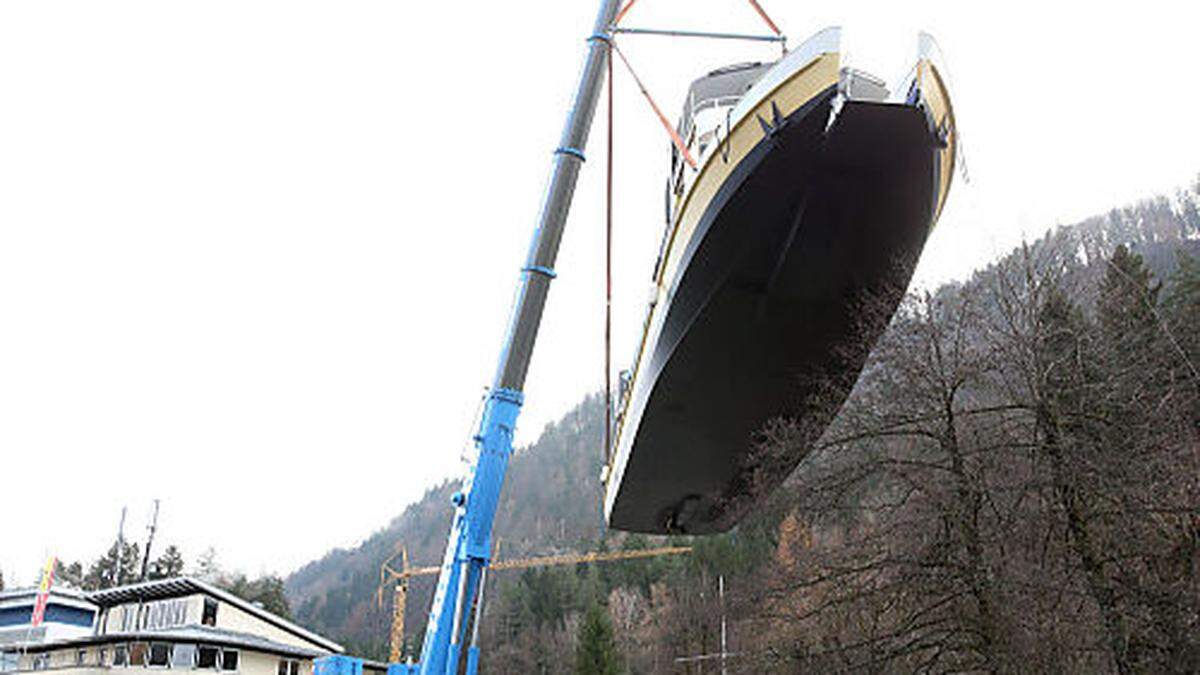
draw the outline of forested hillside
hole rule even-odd
[[[601,460],[600,439],[603,403],[592,395],[556,424],[548,426],[537,442],[514,453],[495,523],[501,557],[512,557],[591,547],[602,534],[599,476]],[[389,524],[353,550],[337,550],[293,573],[287,580],[287,591],[300,622],[337,638],[359,652],[380,657],[386,656],[385,644],[390,624],[390,593],[386,607],[378,608],[375,599],[380,563],[401,544],[406,545],[412,566],[440,564],[453,511],[449,501],[459,484],[455,481],[436,486]],[[407,634],[419,640],[436,578],[429,577],[413,581],[410,591]]]
[[[720,618],[727,616],[731,672],[1200,672],[1200,259],[1200,195],[1194,190],[1121,208],[1051,233],[1014,251],[967,281],[908,298],[873,353],[847,404],[816,446],[799,450],[787,446],[804,414],[773,421],[760,437],[759,457],[807,455],[800,467],[754,516],[727,535],[694,540],[693,556],[576,569],[554,568],[495,574],[490,586],[482,631],[488,672],[563,672],[586,660],[616,663],[626,672],[686,672],[678,659],[719,651]],[[593,396],[514,459],[498,525],[503,557],[570,549],[646,546],[652,541],[601,532],[598,481],[601,405]],[[354,551],[337,551],[293,574],[287,586],[300,621],[381,656],[389,612],[371,604],[379,562],[402,540],[418,565],[438,562],[447,528],[452,485],[443,485]],[[433,579],[414,585],[407,632],[419,632]],[[714,659],[691,661],[687,672],[718,671]],[[725,602],[715,591],[724,576]]]

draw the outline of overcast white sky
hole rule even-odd
[[[9,583],[31,583],[45,555],[92,559],[112,541],[122,504],[131,507],[127,535],[141,539],[154,497],[163,499],[159,543],[180,543],[189,559],[211,545],[227,567],[284,573],[336,546],[352,545],[386,523],[432,484],[460,472],[460,453],[481,392],[492,374],[513,287],[597,3],[556,0],[504,3],[326,1],[82,2],[8,0],[0,4],[0,569]],[[855,63],[891,78],[908,66],[918,28],[935,34],[948,61],[972,182],[958,181],[918,273],[924,284],[959,276],[1046,227],[1188,183],[1200,170],[1200,30],[1194,3],[807,2],[763,0],[794,43],[826,25],[844,25]],[[527,441],[601,383],[602,127],[596,127],[530,377],[520,437]],[[632,351],[660,226],[667,139],[623,72],[618,74],[616,358],[623,365]],[[688,80],[720,64],[773,57],[772,47],[628,37],[625,50],[664,109],[676,112]],[[640,0],[626,24],[761,32],[757,17],[743,0]]]

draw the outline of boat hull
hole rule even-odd
[[[611,527],[650,533],[712,533],[728,529],[793,470],[844,402],[866,358],[902,296],[944,196],[944,143],[925,105],[838,100],[836,85],[823,89],[786,115],[758,118],[763,136],[740,160],[701,209],[702,214],[680,252],[676,271],[655,311],[621,424],[622,432],[606,505]],[[771,429],[787,429],[786,443],[773,436]]]

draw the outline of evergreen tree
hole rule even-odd
[[[149,579],[160,579],[177,577],[183,575],[184,565],[184,561],[181,553],[175,545],[171,545],[166,548],[164,552],[157,560],[153,562],[148,573]]]
[[[83,588],[84,578],[83,565],[77,561],[69,564],[65,563],[61,560],[57,560],[55,564],[55,582],[70,586],[78,588]]]
[[[240,573],[230,578],[219,581],[218,585],[236,596],[260,606],[264,609],[278,616],[288,619],[292,618],[290,607],[285,594],[283,581],[280,577],[273,575],[267,575],[251,581]]]
[[[82,587],[86,590],[96,590],[135,582],[138,578],[141,558],[138,543],[123,542],[118,557],[118,545],[115,541],[108,551],[91,565],[82,580]]]
[[[1170,282],[1164,301],[1164,306],[1175,337],[1193,366],[1200,364],[1200,260],[1180,249],[1177,254],[1177,266],[1169,281]]]
[[[615,675],[621,671],[620,659],[615,640],[613,627],[607,613],[599,603],[592,603],[585,613],[579,628],[575,671],[577,675]]]
[[[1200,234],[1200,208],[1197,207],[1197,200],[1200,196],[1194,193],[1190,194],[1186,193],[1180,195],[1181,212],[1180,215],[1180,229],[1182,234],[1182,238],[1186,239],[1196,234]]]
[[[1146,343],[1157,334],[1157,318],[1154,313],[1162,285],[1153,281],[1152,275],[1140,255],[1130,252],[1126,246],[1118,245],[1109,261],[1101,287],[1097,311],[1104,337],[1127,355],[1141,352],[1150,346]]]

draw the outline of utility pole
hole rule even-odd
[[[719,603],[721,613],[720,632],[720,647],[721,651],[720,655],[721,675],[727,675],[726,659],[727,653],[727,632],[726,617],[724,595],[724,579],[723,574],[720,574],[718,587]]]
[[[140,581],[145,581],[147,577],[152,544],[155,536],[160,500],[155,498],[154,503],[154,509],[152,519],[148,528],[149,532],[142,562],[140,576]]]
[[[742,654],[736,652],[732,653],[728,651],[727,636],[727,622],[724,595],[724,577],[722,573],[718,578],[718,595],[720,618],[720,651],[712,653],[705,653],[689,656],[675,657],[674,662],[690,668],[690,664],[696,664],[697,672],[703,672],[705,668],[705,662],[716,661],[720,663],[720,671],[722,675],[727,675],[727,657],[741,656]],[[704,597],[702,590],[700,597]]]
[[[123,531],[125,522],[127,507],[123,506],[121,511],[118,532],[114,568],[111,579],[113,587],[121,585],[121,569],[122,565],[124,544]]]

